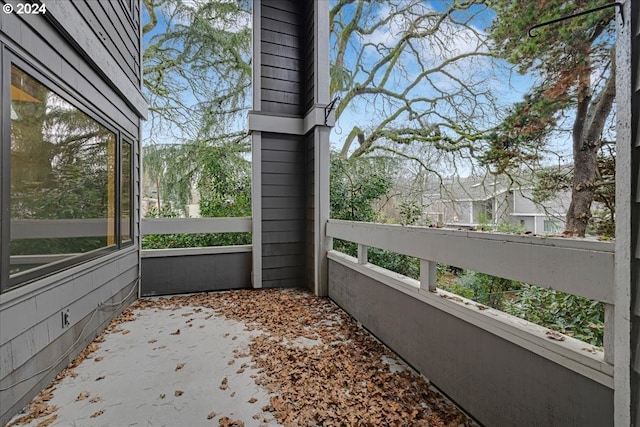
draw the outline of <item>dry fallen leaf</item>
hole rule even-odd
[[[94,359],[95,362],[99,362],[103,360],[103,356],[99,356],[95,358]]]
[[[56,414],[52,415],[52,416],[41,421],[37,424],[36,423],[36,427],[46,427],[50,425],[57,419],[58,415]]]
[[[180,333],[180,329],[179,329],[174,332],[169,334],[172,335],[179,335]]]
[[[40,417],[50,416],[57,408],[46,404],[45,399],[51,399],[54,386],[67,376],[77,375],[73,370],[99,348],[97,343],[104,341],[106,335],[122,330],[116,326],[138,318],[132,310],[174,310],[185,308],[195,312],[199,310],[212,310],[225,319],[241,322],[244,330],[261,332],[251,335],[248,347],[234,351],[233,358],[248,357],[249,363],[241,364],[238,375],[250,366],[258,373],[249,376],[270,394],[270,403],[262,408],[271,414],[256,417],[266,423],[274,420],[283,425],[407,425],[407,420],[411,420],[411,426],[466,427],[474,424],[452,404],[430,386],[427,380],[407,370],[391,370],[389,366],[395,366],[394,355],[335,305],[327,299],[314,296],[302,290],[243,290],[227,292],[206,293],[153,300],[139,299],[110,324],[104,332],[61,372],[47,389],[30,404],[27,423]],[[244,426],[242,421],[225,417],[219,420],[221,426]],[[230,388],[226,376],[219,385],[221,390]],[[251,397],[250,403],[258,402]],[[153,350],[167,347],[163,345]]]
[[[159,397],[161,398],[159,399],[163,399],[167,396],[166,395],[165,393],[161,393]]]
[[[100,410],[96,412],[89,417],[91,418],[95,418],[102,415],[104,412],[104,410]]]
[[[88,392],[83,392],[79,394],[75,400],[77,401],[81,401],[87,399],[90,395],[90,393]]]
[[[175,396],[177,397],[182,395],[185,392],[181,390],[175,390],[174,395]]]
[[[100,397],[96,396],[92,398],[88,401],[91,403],[96,403],[100,401],[101,399]]]
[[[550,339],[558,341],[563,341],[567,338],[558,332],[549,330],[549,331],[546,332],[547,337]]]
[[[130,330],[124,330],[123,332],[122,330],[122,335],[126,335],[130,333]]]
[[[185,363],[180,363],[176,366],[175,371],[177,371],[181,369],[185,366]]]
[[[249,402],[247,403],[252,403],[252,404],[256,402],[258,400],[254,397],[253,397],[247,401]]]
[[[216,414],[216,413],[217,412],[213,411],[208,414],[207,419],[210,420],[214,418],[215,418]]]
[[[104,379],[106,377],[104,376],[99,376],[101,377],[97,377],[95,380],[95,381],[99,381]]]
[[[152,339],[147,342],[149,343],[153,343],[157,342],[157,339]]]
[[[231,420],[230,418],[226,417],[221,417],[219,421],[219,426],[222,427],[244,427],[244,422],[240,420]]]

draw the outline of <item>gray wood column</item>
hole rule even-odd
[[[615,291],[614,325],[614,426],[624,426],[637,425],[640,421],[640,397],[638,392],[640,373],[640,303],[639,299],[640,273],[640,255],[638,251],[640,222],[640,197],[638,193],[640,152],[640,138],[638,131],[640,116],[640,82],[638,78],[640,47],[639,25],[640,5],[637,1],[627,0],[623,2],[621,14],[617,14],[618,20],[618,30],[616,46],[617,77],[616,81],[617,101],[616,214]],[[620,21],[624,15],[624,24]]]
[[[323,1],[254,0],[253,46],[254,50],[253,77],[253,109],[248,116],[248,125],[252,138],[253,160],[253,264],[252,281],[254,287],[306,287],[318,294],[326,294],[326,256],[328,240],[325,236],[324,227],[329,214],[328,182],[329,164],[329,133],[334,117],[325,115],[325,107],[329,102],[328,3]]]

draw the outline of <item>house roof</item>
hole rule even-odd
[[[434,183],[435,185],[429,189],[427,193],[429,198],[444,200],[469,201],[483,201],[502,193],[512,188],[522,188],[522,184],[513,182],[508,176],[502,175],[497,176],[488,174],[483,176],[455,177],[446,179],[441,183]]]
[[[532,189],[536,177],[536,173],[532,171],[523,171],[523,172],[507,175],[494,175],[489,173],[482,175],[473,175],[466,177],[456,177],[446,178],[441,182],[434,182],[432,186],[426,190],[427,197],[433,200],[464,201],[485,201],[495,196],[510,190]],[[566,168],[570,166],[561,166],[561,168]]]

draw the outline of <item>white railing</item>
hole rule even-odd
[[[221,218],[142,218],[140,225],[141,235],[150,235],[215,233],[252,232],[252,217],[247,217]],[[252,252],[252,244],[247,245],[184,248],[152,249],[143,249],[140,255],[144,258],[213,254],[247,252]]]
[[[141,235],[158,234],[177,234],[200,233],[216,233],[239,232],[251,232],[252,222],[251,217],[244,217],[228,218],[145,218],[141,220]]]
[[[445,298],[447,293],[436,289],[436,264],[440,263],[543,287],[550,288],[602,302],[605,306],[604,363],[613,364],[613,325],[612,319],[614,296],[614,243],[588,240],[527,236],[437,228],[403,226],[335,220],[328,220],[326,230],[326,236],[358,243],[358,258],[349,264],[348,258],[332,250],[329,254],[330,258],[390,283],[399,275],[388,274],[387,279],[380,274],[381,268],[368,263],[367,248],[374,247],[420,259],[420,278],[415,295],[426,295],[440,292]],[[403,283],[413,283],[410,278]]]

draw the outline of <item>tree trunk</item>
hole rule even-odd
[[[574,170],[572,186],[571,202],[567,213],[566,234],[584,237],[591,215],[591,207],[598,184],[599,176],[597,158],[599,150],[602,144],[602,133],[615,98],[615,57],[612,50],[612,66],[611,73],[604,87],[592,103],[591,98],[588,94],[591,89],[588,80],[584,82],[578,94],[578,103],[576,117],[573,129],[573,144]],[[585,78],[589,79],[588,72]]]
[[[574,152],[574,173],[573,177],[571,202],[567,214],[566,233],[580,237],[584,237],[591,215],[591,206],[594,196],[598,174],[597,163],[597,155],[599,147],[597,144],[592,145],[584,143],[584,148]],[[587,142],[581,137],[582,143]]]

